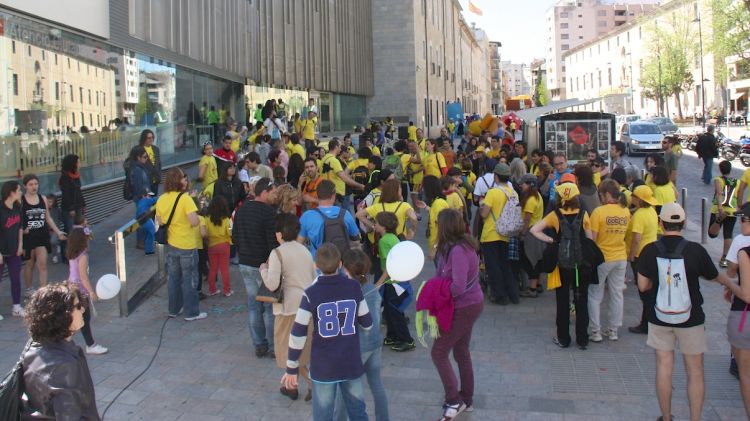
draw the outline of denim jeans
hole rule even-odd
[[[185,317],[196,317],[199,313],[199,300],[198,293],[196,289],[198,281],[197,264],[197,249],[184,250],[168,246],[166,266],[168,273],[168,306],[169,314],[177,315],[184,306]]]
[[[376,421],[389,421],[388,402],[387,395],[383,384],[381,375],[382,359],[382,346],[375,349],[362,353],[362,359],[368,384],[372,393],[375,406],[375,415]],[[338,421],[345,421],[348,419],[344,406],[343,398],[341,392],[336,392],[335,414],[334,418]]]
[[[155,232],[156,228],[153,220],[149,219],[144,223],[138,231],[139,233],[143,231],[145,235],[145,244],[145,253],[149,254],[154,253]]]
[[[248,305],[248,325],[250,334],[253,344],[256,348],[264,346],[273,352],[274,344],[274,317],[271,303],[263,303],[256,301],[258,290],[262,281],[259,268],[245,265],[239,265],[240,272],[244,282],[247,293]]]
[[[712,179],[713,158],[707,158],[703,158],[704,163],[704,167],[702,175],[702,179],[705,185],[706,184],[710,184]]]
[[[362,382],[360,378],[332,383],[328,383],[318,382],[313,380],[313,391],[312,395],[313,417],[313,421],[334,421],[334,409],[337,391],[343,395],[343,402],[350,420],[355,421],[368,420],[364,399]]]
[[[137,229],[136,233],[137,243],[143,243],[145,240],[145,235],[144,226],[142,225]],[[133,200],[134,205],[136,208],[135,218],[138,218],[137,209],[137,204],[138,200]]]

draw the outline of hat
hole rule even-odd
[[[658,202],[653,196],[653,191],[649,186],[645,185],[639,185],[634,189],[633,194],[635,196],[639,199],[647,203],[652,206],[657,206]]]
[[[499,176],[508,176],[508,178],[511,174],[509,165],[508,165],[504,163],[498,163],[494,168],[493,170],[494,174],[498,175]]]
[[[532,187],[536,186],[538,181],[536,176],[532,174],[525,174],[521,177],[520,182],[520,184],[526,184]]]
[[[671,202],[663,205],[660,212],[659,217],[663,222],[668,222],[677,223],[685,221],[686,217],[685,213],[681,206],[675,202]]]
[[[576,184],[577,180],[574,174],[570,173],[566,173],[562,175],[560,179],[559,184],[566,183],[572,183]]]
[[[483,145],[479,145],[474,151],[476,153],[484,153],[485,151],[485,147]]]
[[[555,189],[558,194],[564,203],[578,196],[580,193],[577,185],[573,183],[564,183],[556,186]]]
[[[746,202],[735,212],[735,216],[737,217],[750,216],[750,202]]]

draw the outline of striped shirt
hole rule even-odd
[[[357,379],[364,373],[361,357],[357,325],[368,331],[373,325],[372,318],[358,282],[341,275],[319,276],[315,283],[306,289],[297,312],[290,336],[287,366],[287,374],[298,374],[299,359],[307,339],[308,324],[313,321],[313,332],[311,354],[310,375],[313,380],[320,382],[335,382]]]

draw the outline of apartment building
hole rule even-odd
[[[532,84],[531,67],[527,64],[523,63],[519,64],[508,61],[503,61],[501,65],[502,71],[505,75],[507,80],[507,90],[506,94],[510,97],[514,97],[520,95],[531,95],[532,91]]]
[[[545,44],[545,52],[547,84],[552,101],[569,98],[566,92],[567,77],[563,56],[566,52],[605,34],[614,29],[634,20],[652,10],[659,5],[660,0],[646,0],[613,2],[604,0],[560,0],[547,10],[545,18],[545,25],[547,37]]]
[[[500,114],[504,111],[503,82],[501,63],[501,54],[500,49],[502,45],[499,41],[490,41],[489,45],[490,49],[490,73],[491,95],[491,108],[493,114]]]

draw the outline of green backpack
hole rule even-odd
[[[404,178],[403,169],[401,162],[401,156],[395,153],[386,157],[382,167],[391,171],[394,176],[394,178],[400,182],[403,182]]]

